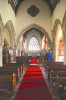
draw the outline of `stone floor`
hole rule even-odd
[[[14,98],[15,96],[21,81],[22,80],[26,70],[25,70],[21,77],[20,81],[18,83],[16,89],[16,91],[12,96],[9,92],[5,91],[0,91],[0,100],[14,100]],[[50,84],[49,84],[47,76],[47,72],[45,71],[44,67],[40,67],[43,74],[44,78],[45,79],[49,90],[52,96],[53,100],[60,100],[58,96],[56,94],[52,85],[51,86],[51,81],[50,83]]]

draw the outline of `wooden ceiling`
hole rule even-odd
[[[20,3],[24,2],[26,0],[8,0],[8,3],[10,3],[16,15],[17,11],[18,7],[19,7]],[[42,0],[46,2],[47,2],[50,8],[51,12],[52,14],[57,4],[60,0]]]

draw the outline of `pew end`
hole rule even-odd
[[[16,90],[16,82],[17,84],[16,79],[16,75],[17,74],[13,73],[13,94]]]
[[[64,88],[64,100],[66,100],[66,85]]]

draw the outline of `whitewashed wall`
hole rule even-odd
[[[51,16],[52,18],[51,13],[51,12],[47,3],[42,0],[26,0],[22,3],[21,3],[20,7],[18,9],[16,16],[16,29],[17,35],[19,33],[24,29],[30,25],[35,23],[35,24],[39,25],[45,29],[50,35],[51,31],[51,27],[52,21]],[[39,7],[40,12],[39,13],[36,17],[32,17],[27,13],[27,9],[32,5],[35,5],[38,9]]]
[[[15,20],[15,14],[10,4],[8,4],[8,0],[0,0],[0,12],[4,25],[6,24],[8,20],[12,20],[12,21],[14,25],[15,28],[15,23],[16,25]]]
[[[56,19],[59,19],[61,22],[62,24],[63,19],[66,9],[66,0],[60,0],[60,1],[57,5],[53,13],[52,20],[52,28],[54,24],[54,23]]]

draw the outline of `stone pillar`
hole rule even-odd
[[[64,43],[64,65],[66,65],[66,43]]]
[[[2,56],[2,45],[0,45],[0,67],[2,67],[2,61],[3,63],[2,59],[3,61]]]
[[[17,57],[16,52],[16,46],[14,46],[13,53],[13,61],[17,62],[16,61],[16,55]]]
[[[64,65],[66,65],[66,31],[65,22],[63,25],[63,34],[64,46]]]
[[[55,45],[55,40],[56,34],[55,30],[50,31],[52,32],[52,49],[53,61],[55,61],[56,50]]]

